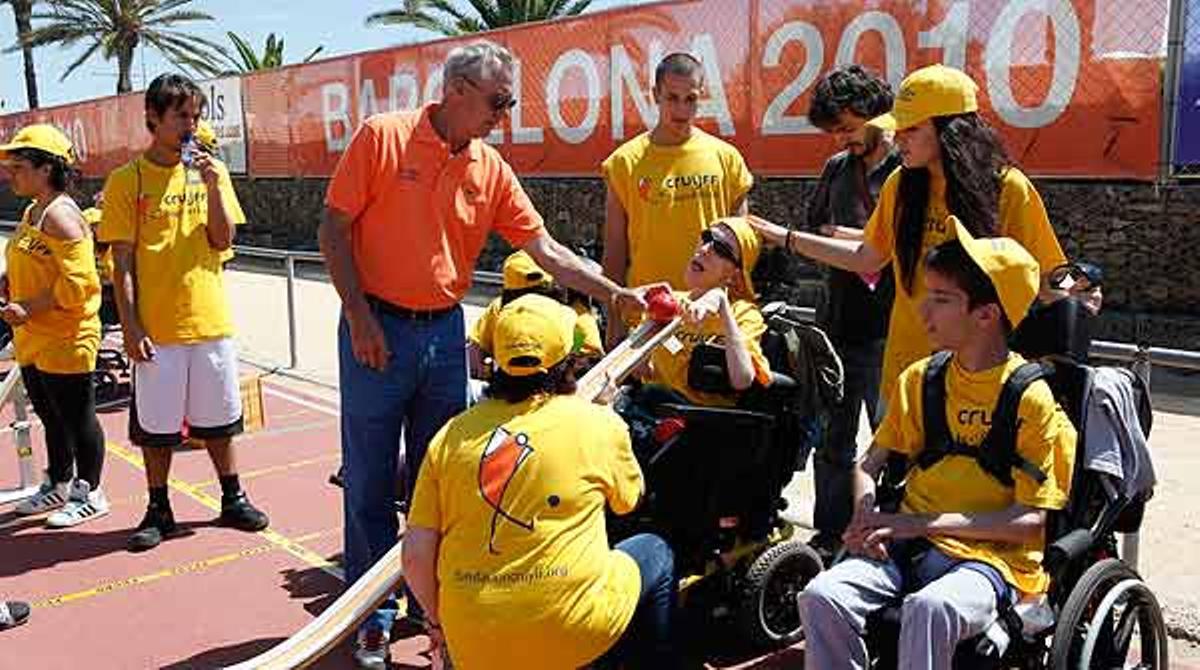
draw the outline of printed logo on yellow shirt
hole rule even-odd
[[[20,238],[17,244],[17,249],[24,253],[46,257],[51,255],[51,251],[48,245],[43,241],[35,236],[30,235]]]
[[[528,531],[533,531],[533,520],[520,520],[504,508],[504,495],[523,463],[534,454],[527,435],[523,433],[512,434],[503,427],[498,427],[492,434],[481,455],[478,477],[479,489],[484,500],[494,510],[490,526],[488,546],[489,553],[496,554],[500,553],[495,546],[495,536],[501,517]]]
[[[717,186],[720,182],[720,175],[714,174],[696,174],[692,175],[682,175],[670,177],[664,180],[663,185],[664,189],[676,190],[689,188],[700,189],[706,186]]]
[[[649,177],[643,176],[638,179],[637,187],[639,196],[643,201],[649,201],[653,184],[653,180]]]
[[[671,175],[661,178],[654,176],[640,176],[637,181],[637,189],[640,200],[651,203],[674,202],[697,199],[720,189],[722,179],[720,174],[693,174]]]

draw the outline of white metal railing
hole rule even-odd
[[[303,251],[283,250],[254,246],[234,245],[235,257],[282,261],[285,267],[288,340],[288,354],[289,368],[293,370],[298,367],[298,355],[295,296],[296,264],[301,263],[324,265],[324,259],[321,253],[313,251]],[[474,283],[499,287],[502,283],[501,273],[477,270],[474,274]]]
[[[1200,352],[1168,348],[1141,346],[1133,344],[1104,341],[1093,341],[1090,351],[1091,356],[1100,359],[1130,362],[1138,373],[1149,382],[1149,366],[1188,370],[1200,370]],[[296,368],[298,363],[297,358],[295,305],[296,262],[324,265],[324,258],[319,252],[282,250],[261,247],[236,245],[234,249],[239,257],[283,261],[286,270],[289,344],[289,367]],[[473,276],[476,284],[498,287],[503,283],[501,273],[490,271],[476,271]],[[815,308],[801,308],[801,314],[810,321],[815,320]]]

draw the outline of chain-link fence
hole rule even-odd
[[[601,240],[605,205],[598,165],[614,148],[653,125],[658,113],[652,94],[653,68],[665,53],[683,49],[703,63],[708,87],[700,104],[699,125],[739,148],[758,180],[750,200],[755,211],[795,226],[805,220],[814,177],[839,146],[809,123],[806,115],[818,77],[838,65],[861,63],[883,73],[893,85],[920,66],[940,61],[964,68],[979,85],[981,112],[999,130],[1014,161],[1035,179],[1068,254],[1100,262],[1108,273],[1112,306],[1134,310],[1189,312],[1200,302],[1200,285],[1179,278],[1200,276],[1200,229],[1189,219],[1199,207],[1195,188],[1154,188],[1162,176],[1200,174],[1200,0],[829,0],[678,0],[591,14],[560,22],[517,27],[486,35],[515,52],[515,107],[489,138],[521,176],[555,235],[577,247]],[[469,40],[448,40],[358,54],[242,77],[238,90],[242,141],[250,179],[238,183],[253,224],[244,233],[254,244],[311,247],[324,184],[361,120],[372,113],[412,108],[441,98],[441,68],[450,49]],[[139,96],[45,112],[48,119],[71,129],[104,168],[141,144]],[[819,278],[812,266],[767,254],[759,272],[793,279],[792,296]],[[485,254],[484,267],[494,267],[507,248],[494,244]]]
[[[1175,88],[1164,91],[1165,95],[1170,96],[1169,115],[1165,121],[1171,123],[1171,162],[1173,173],[1180,178],[1191,179],[1200,178],[1200,0],[1172,0],[1172,24],[1168,62],[1168,88],[1173,82]]]

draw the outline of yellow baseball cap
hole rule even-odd
[[[524,251],[517,251],[506,258],[502,266],[503,286],[504,290],[519,290],[552,283],[552,277],[545,271]]]
[[[884,130],[904,130],[933,117],[945,116],[978,111],[977,93],[978,87],[974,81],[962,71],[942,64],[935,64],[917,70],[911,73],[902,81],[891,112],[872,119],[869,123]]]
[[[744,283],[751,299],[755,296],[754,286],[751,275],[759,256],[761,249],[761,241],[754,229],[749,223],[745,217],[726,217],[713,222],[712,227],[722,225],[731,230],[737,239],[740,264]]]
[[[545,372],[564,360],[575,349],[576,333],[576,315],[573,310],[551,298],[536,294],[528,294],[509,303],[501,309],[495,325],[493,357],[502,371],[513,376],[527,376]]]
[[[19,149],[37,149],[63,159],[69,165],[74,163],[76,158],[73,146],[68,137],[55,127],[48,124],[33,124],[20,129],[9,142],[0,146],[0,159],[8,159],[7,153]]]
[[[995,288],[1002,307],[1011,325],[1015,329],[1025,317],[1039,292],[1040,284],[1040,271],[1038,262],[1022,245],[1013,239],[1004,237],[975,239],[956,216],[950,215],[946,220],[955,231],[956,237],[968,255],[987,275]]]
[[[197,143],[207,152],[211,154],[215,153],[219,144],[218,139],[212,126],[206,120],[200,120],[197,124],[196,129],[193,136]]]

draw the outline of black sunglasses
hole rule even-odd
[[[498,112],[507,111],[513,108],[517,103],[515,96],[498,93],[492,93],[487,98],[487,102],[493,112]],[[482,91],[480,84],[468,77],[461,78],[476,89]]]
[[[701,240],[703,244],[711,245],[715,253],[719,256],[729,261],[739,268],[741,267],[741,261],[737,254],[731,246],[723,240],[716,237],[710,229],[706,229],[701,232]]]

